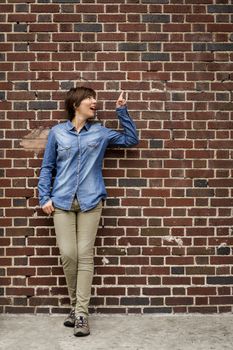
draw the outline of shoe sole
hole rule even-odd
[[[74,326],[74,324],[70,323],[67,322],[66,324],[64,321],[63,325],[67,327],[73,328]]]
[[[90,332],[85,334],[80,332],[77,333],[73,335],[76,336],[85,336],[90,335]]]

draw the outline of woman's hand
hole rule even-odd
[[[124,92],[123,90],[118,98],[118,100],[116,102],[116,108],[121,106],[125,106],[126,104],[126,99],[123,98],[123,94]]]
[[[49,200],[43,207],[42,205],[42,209],[46,214],[51,215],[51,214],[54,210],[54,208],[52,204],[52,200]]]

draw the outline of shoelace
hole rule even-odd
[[[75,318],[76,324],[80,327],[82,327],[87,325],[87,320],[82,316],[78,316]]]
[[[70,315],[68,315],[72,318],[76,317],[75,316],[75,309],[73,309],[70,311]]]

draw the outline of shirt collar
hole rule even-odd
[[[73,124],[70,120],[67,120],[66,125],[67,129],[71,131],[72,130],[74,129],[75,131],[75,126]],[[87,131],[88,131],[90,127],[90,123],[88,121],[88,119],[83,127],[84,129],[85,127]]]

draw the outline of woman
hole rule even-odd
[[[93,249],[101,215],[103,202],[108,197],[102,175],[102,163],[106,147],[131,147],[139,143],[135,124],[128,112],[126,103],[122,91],[116,103],[116,112],[124,131],[120,132],[103,126],[101,123],[93,121],[96,109],[96,92],[90,88],[83,86],[69,89],[65,102],[65,106],[68,116],[68,120],[53,126],[50,130],[45,150],[38,183],[39,198],[40,206],[45,213],[53,216],[56,238],[60,253],[72,308],[64,322],[64,326],[74,327],[74,336],[82,336],[90,334],[90,330],[88,322],[88,307],[91,295],[91,289],[94,270]],[[55,178],[52,186],[52,177],[55,170]]]

